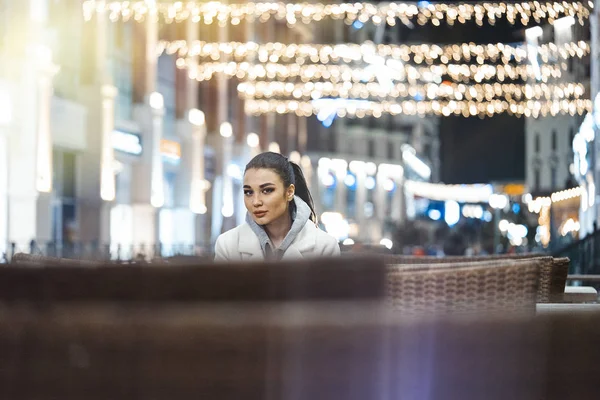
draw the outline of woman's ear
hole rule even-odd
[[[286,198],[288,202],[292,201],[294,197],[295,193],[295,186],[296,185],[292,184],[288,187],[286,194]]]

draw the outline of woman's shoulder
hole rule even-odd
[[[317,226],[314,222],[309,220],[305,225],[304,230],[308,233],[315,236],[317,238],[317,242],[321,242],[325,241],[326,242],[337,243],[337,239]]]
[[[240,235],[240,231],[242,231],[248,227],[249,227],[246,222],[242,223],[242,224],[235,227],[227,231],[222,233],[218,236],[217,241],[222,240],[228,241],[239,237]]]

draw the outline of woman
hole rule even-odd
[[[307,184],[300,167],[280,154],[267,151],[256,156],[246,166],[243,183],[244,203],[248,211],[245,223],[220,235],[217,240],[215,260],[222,261],[269,259],[273,260],[340,255],[340,249],[336,239],[317,227],[313,203]]]

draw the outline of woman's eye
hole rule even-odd
[[[273,190],[272,188],[265,188],[267,189],[263,189],[263,193],[266,194],[268,194],[274,191]]]
[[[244,194],[245,196],[249,196],[252,195],[252,191],[248,190],[244,190]]]

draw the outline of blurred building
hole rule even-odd
[[[578,237],[578,228],[574,231],[572,226],[579,226],[578,210],[580,206],[579,196],[568,201],[557,200],[556,196],[550,197],[551,193],[569,193],[565,190],[579,185],[576,179],[580,170],[572,148],[580,125],[586,116],[561,114],[556,116],[527,117],[525,123],[526,145],[526,183],[531,193],[535,196],[547,196],[552,206],[546,205],[539,210],[539,226],[536,238],[546,247],[550,241],[553,247],[560,247],[573,237]],[[534,85],[544,82],[539,65],[538,46],[549,43],[560,47],[573,42],[590,40],[590,24],[580,25],[571,17],[565,17],[557,20],[553,25],[544,25],[525,29],[525,40],[532,68],[538,77],[526,83]],[[551,78],[548,83],[557,84],[583,84],[586,99],[590,94],[591,89],[590,74],[590,56],[582,58],[572,56],[566,60],[548,60],[557,63],[561,68],[561,78]],[[588,196],[580,196],[586,200]]]
[[[579,215],[579,237],[582,238],[594,231],[600,222],[599,201],[599,174],[600,164],[597,159],[600,152],[600,142],[596,138],[599,132],[600,122],[600,66],[599,62],[600,56],[600,43],[599,12],[595,7],[590,17],[590,44],[591,48],[590,65],[590,89],[589,93],[593,102],[593,111],[587,114],[577,129],[572,145],[574,156],[574,174],[578,184],[582,187]]]
[[[80,244],[91,246],[119,246],[129,253],[136,247],[154,247],[162,243],[164,253],[172,252],[175,246],[189,248],[206,240],[208,223],[198,213],[205,212],[191,193],[192,181],[199,179],[191,172],[194,158],[204,158],[205,178],[211,180],[214,173],[213,150],[194,145],[199,135],[204,137],[204,121],[192,118],[198,105],[197,85],[176,70],[174,56],[155,57],[155,45],[159,35],[169,35],[168,28],[130,22],[111,23],[105,15],[84,23],[80,1],[56,1],[36,0],[18,2],[1,0],[0,14],[5,20],[1,25],[3,41],[0,51],[0,107],[2,111],[0,142],[0,243],[15,243],[19,251],[34,240],[41,246],[51,243],[56,247]]]
[[[573,139],[584,117],[577,115],[572,116],[560,114],[555,116],[526,117],[525,127],[526,141],[525,145],[526,151],[526,182],[529,189],[533,194],[549,194],[574,185],[573,176],[574,170],[572,145]],[[525,83],[534,85],[543,83],[542,72],[539,68],[540,60],[537,51],[537,46],[550,43],[559,46],[578,41],[589,41],[589,26],[576,23],[572,16],[558,19],[553,25],[543,25],[525,29],[525,41],[533,70],[537,71],[538,77]],[[589,96],[590,85],[589,58],[570,57],[566,60],[551,60],[559,63],[562,68],[561,78],[550,79],[549,83],[556,84],[582,83],[585,88],[585,96]]]

